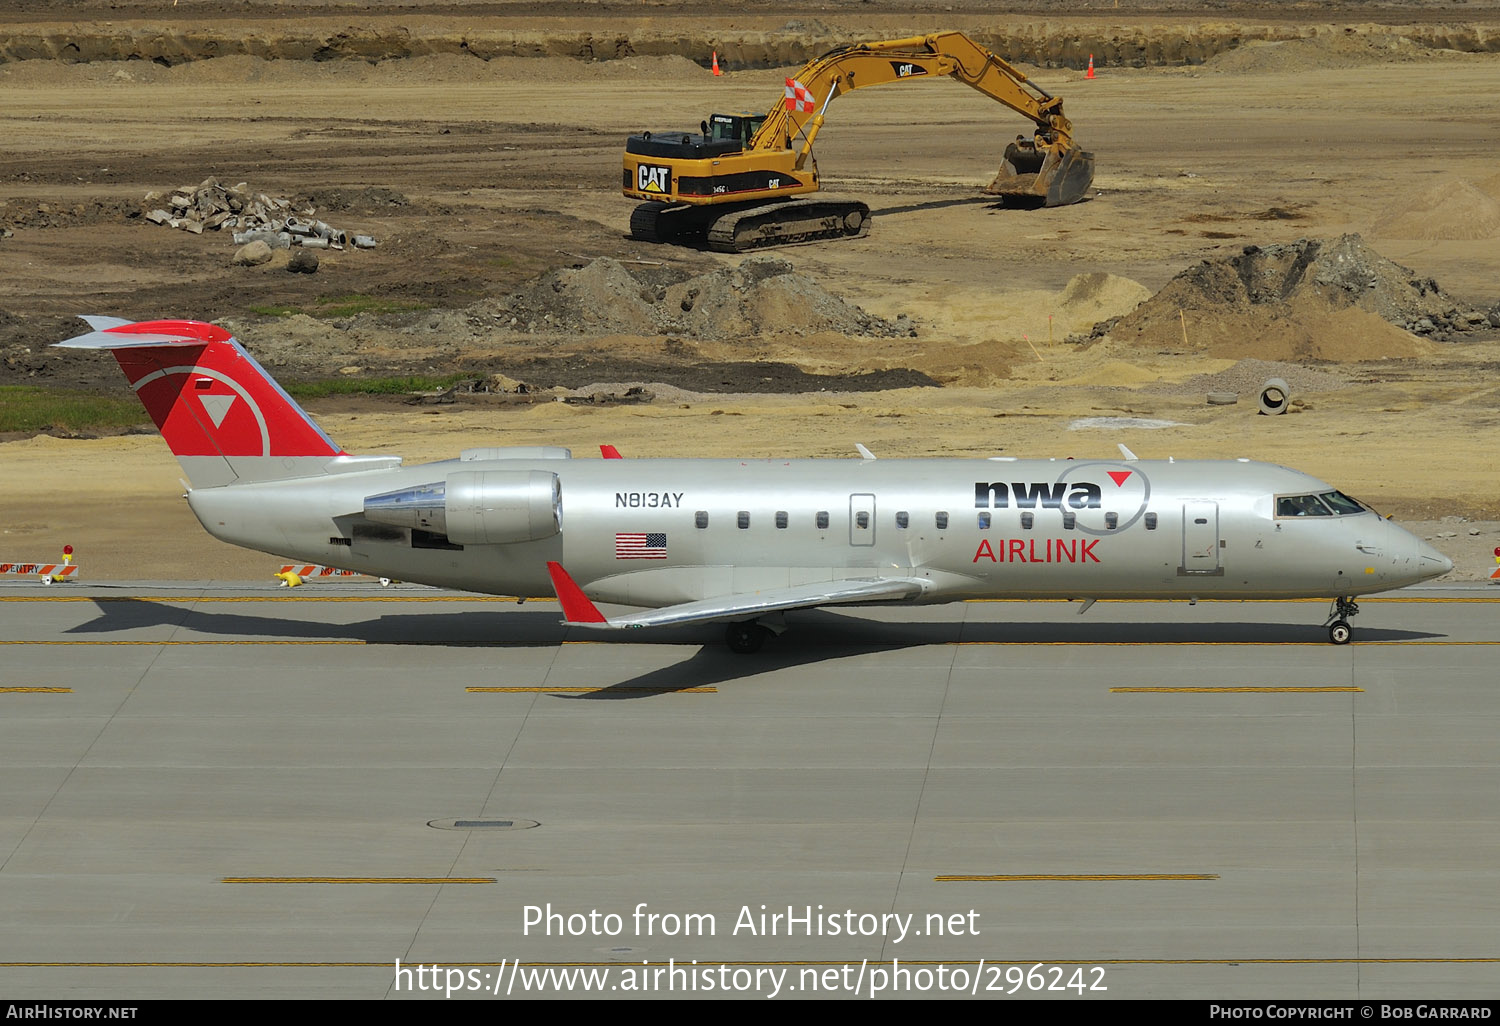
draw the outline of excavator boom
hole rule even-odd
[[[938,77],[952,77],[1030,119],[1035,127],[1030,139],[1020,136],[1006,148],[1000,172],[984,191],[990,195],[1020,198],[1046,207],[1080,201],[1093,181],[1093,156],[1074,144],[1071,124],[1062,112],[1062,100],[1037,87],[1020,71],[958,31],[840,47],[813,60],[786,82],[785,96],[763,117],[715,114],[700,133],[642,133],[627,140],[622,184],[624,195],[645,201],[632,216],[633,236],[660,241],[679,235],[704,235],[712,247],[731,251],[865,234],[869,227],[869,208],[859,201],[825,196],[816,201],[796,199],[821,189],[812,147],[833,99],[854,89]]]

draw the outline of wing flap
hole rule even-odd
[[[604,617],[559,564],[550,563],[549,568],[569,625],[599,629],[624,629],[738,621],[775,612],[840,604],[909,600],[918,596],[927,588],[923,581],[910,578],[868,578],[848,579],[726,595],[663,607],[611,619]]]

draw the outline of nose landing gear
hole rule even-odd
[[[1333,602],[1328,618],[1323,625],[1328,628],[1330,641],[1334,645],[1348,644],[1352,636],[1352,629],[1347,619],[1359,614],[1358,604],[1345,597],[1336,597]]]

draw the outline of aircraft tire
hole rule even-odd
[[[1330,642],[1335,645],[1342,645],[1350,643],[1352,631],[1348,622],[1344,620],[1335,620],[1329,627]]]
[[[726,628],[726,644],[735,654],[752,654],[760,650],[770,632],[754,621],[745,621],[728,624]]]

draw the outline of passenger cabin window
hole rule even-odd
[[[897,528],[906,529],[909,527],[909,513],[906,511],[898,511],[895,516],[895,523]]]
[[[775,514],[775,527],[778,529],[786,529],[789,524],[789,514],[785,511],[777,511]]]
[[[992,516],[990,512],[985,511],[977,514],[977,525],[979,530],[987,530],[991,528]]]
[[[1333,515],[1330,509],[1322,503],[1316,495],[1306,495],[1282,496],[1276,499],[1276,516],[1281,517],[1308,517]]]
[[[949,514],[946,512],[937,512],[935,515],[935,525],[937,530],[947,530],[949,522]]]
[[[750,513],[747,511],[739,511],[737,514],[737,525],[739,529],[748,529],[750,525]]]
[[[709,521],[709,515],[707,511],[700,510],[695,512],[695,526],[699,529],[707,529]]]
[[[868,529],[870,525],[870,514],[866,511],[858,511],[855,515],[855,524],[860,530]]]
[[[828,511],[820,511],[816,513],[815,522],[818,529],[826,529],[829,527],[830,517]]]
[[[1152,511],[1145,514],[1144,519],[1146,529],[1153,531],[1157,529],[1158,523],[1158,515]]]
[[[1107,512],[1105,515],[1105,525],[1107,530],[1113,530],[1117,528],[1118,524],[1118,512]]]
[[[1034,525],[1034,514],[1028,511],[1021,513],[1020,520],[1022,530],[1031,530]]]
[[[1062,515],[1062,525],[1065,530],[1074,530],[1076,523],[1076,513],[1069,511],[1064,511]]]

